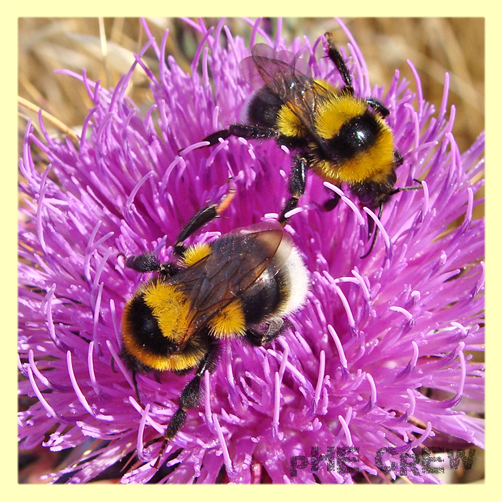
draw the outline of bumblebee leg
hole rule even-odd
[[[396,168],[400,166],[404,163],[404,159],[400,152],[397,150],[395,151],[394,152],[394,167]]]
[[[273,128],[240,124],[232,124],[228,130],[222,130],[211,134],[204,138],[203,141],[208,141],[210,144],[206,146],[213,146],[219,143],[219,139],[226,139],[231,136],[241,137],[247,139],[264,139],[277,137],[279,133]]]
[[[307,159],[304,157],[298,155],[294,157],[294,159],[291,174],[289,180],[289,184],[288,189],[291,196],[287,201],[280,215],[278,220],[283,226],[286,225],[289,219],[285,219],[285,214],[297,207],[299,200],[305,191],[306,181]]]
[[[251,125],[235,124],[229,127],[229,131],[230,135],[247,139],[255,140],[274,138],[279,145],[283,145],[289,148],[297,146],[297,138],[292,138],[281,133],[276,129],[270,127]]]
[[[402,187],[395,189],[389,194],[390,196],[394,195],[403,191],[410,191],[423,189],[423,185],[422,185],[420,180],[416,179],[412,180],[420,184],[417,186],[412,186]]]
[[[149,253],[145,253],[137,256],[129,256],[126,261],[125,266],[139,272],[143,272],[144,273],[149,272],[160,271],[161,267],[160,263],[155,256]]]
[[[364,259],[370,254],[374,247],[378,233],[378,227],[374,222],[372,218],[368,215],[367,214],[368,224],[368,238],[370,238],[372,233],[373,233],[373,237],[371,245],[368,251],[362,256],[359,258]],[[383,203],[381,203],[380,206],[378,215],[378,219],[382,219],[381,218],[383,211]],[[374,234],[373,232],[374,229]]]
[[[230,126],[229,131],[231,135],[248,139],[262,139],[275,138],[279,135],[278,131],[272,128],[261,126],[235,124]]]
[[[285,326],[283,319],[279,319],[271,322],[266,332],[262,333],[258,331],[251,328],[248,328],[245,333],[246,340],[253,346],[258,347],[265,345],[276,338],[282,333]]]
[[[326,200],[323,204],[323,210],[327,212],[334,210],[338,204],[339,201],[341,197],[336,193],[329,190],[331,193],[331,197]]]
[[[153,254],[145,253],[141,255],[128,257],[125,264],[127,267],[139,272],[145,273],[150,272],[158,272],[163,275],[170,277],[179,271],[176,266],[170,263],[161,264]]]
[[[343,91],[347,92],[351,95],[353,95],[354,91],[352,84],[352,78],[347,67],[345,62],[341,54],[335,45],[332,39],[332,33],[328,32],[325,35],[328,47],[328,56],[334,64],[338,70],[345,84]]]
[[[374,229],[373,239],[370,248],[364,255],[359,258],[363,259],[366,258],[371,252],[375,244],[378,233],[378,226],[376,226],[373,220],[368,214],[368,237],[370,237]],[[400,187],[388,193],[387,198],[392,196],[403,191],[419,190],[423,188],[420,180],[414,179],[415,182],[419,183],[419,186]],[[383,202],[381,202],[379,208],[378,219],[382,219],[381,218],[383,211]],[[402,156],[396,151],[395,154],[398,153],[400,159],[402,160]]]
[[[201,393],[200,386],[202,377],[206,371],[212,371],[216,365],[217,359],[217,353],[218,345],[214,342],[209,348],[201,362],[200,362],[193,379],[188,382],[181,393],[179,401],[179,406],[167,426],[162,445],[154,467],[155,469],[159,468],[161,459],[164,454],[166,448],[169,441],[173,439],[183,426],[186,419],[186,411],[195,407],[199,404]]]
[[[218,204],[213,204],[205,207],[196,214],[181,231],[174,246],[174,251],[176,255],[181,256],[185,252],[186,248],[183,244],[184,239],[185,240],[196,231],[209,222],[221,214],[230,204],[236,193],[235,187],[230,180],[228,181],[229,188],[228,192]]]
[[[210,144],[207,146],[213,146],[219,143],[219,139],[226,139],[232,135],[229,130],[222,130],[211,134],[204,138],[203,141],[208,141]]]
[[[137,385],[136,372],[135,370],[132,370],[132,378],[135,391],[136,399],[137,403],[141,405],[140,397],[138,387]]]
[[[382,103],[378,100],[373,98],[368,98],[367,100],[366,98],[366,103],[376,112],[382,117],[387,117],[390,113],[389,109]]]

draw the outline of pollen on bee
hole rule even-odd
[[[240,300],[235,300],[224,308],[208,322],[212,336],[219,339],[238,335],[243,335],[245,332],[245,316],[242,308],[242,304]]]

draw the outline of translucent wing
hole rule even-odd
[[[326,88],[318,81],[312,78],[310,68],[302,58],[288,51],[277,51],[265,44],[255,44],[252,49],[252,55],[241,62],[241,71],[245,79],[254,89],[265,86],[300,119],[312,136],[318,139],[314,123],[319,108],[326,99],[333,95],[332,91]]]
[[[276,258],[276,262],[279,269],[285,262],[291,250],[291,244],[289,236],[283,230],[281,225],[276,222],[261,224],[238,230],[215,241],[212,246],[212,253],[185,270],[181,271],[168,280],[170,284],[177,285],[184,291],[191,303],[191,317],[189,321],[189,328],[185,339],[181,344],[181,348],[194,333],[206,326],[212,317],[232,301],[241,296],[250,286],[254,284],[269,265],[272,259]]]
[[[309,66],[302,58],[295,54],[286,50],[280,51],[276,51],[271,47],[265,44],[255,44],[252,49],[252,56],[243,59],[240,64],[240,70],[247,83],[256,91],[265,84],[276,94],[280,96],[282,93],[275,89],[274,80],[289,80],[293,75],[297,74],[298,78],[306,81],[311,79],[311,71]]]

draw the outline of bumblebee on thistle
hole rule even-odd
[[[206,371],[212,372],[217,364],[218,340],[239,337],[254,346],[263,346],[280,335],[284,317],[299,309],[304,302],[308,288],[308,274],[298,251],[281,225],[276,221],[260,223],[236,230],[209,243],[185,248],[183,242],[199,228],[221,214],[233,198],[236,192],[232,188],[219,204],[207,206],[197,213],[180,233],[174,247],[179,263],[161,263],[151,254],[128,257],[126,266],[140,272],[158,272],[157,276],[141,285],[125,306],[122,321],[122,357],[134,372],[168,371],[183,372],[196,368],[195,375],[184,388],[179,399],[179,408],[170,419],[156,463],[157,468],[168,441],[174,438],[185,422],[187,410],[199,404],[201,379]],[[134,378],[138,400],[139,394]]]
[[[407,482],[439,483],[442,479],[413,461],[433,444],[446,449],[453,445],[484,447],[484,371],[478,357],[484,349],[484,220],[475,214],[484,165],[484,134],[465,149],[454,135],[454,113],[449,114],[447,77],[440,104],[436,108],[396,73],[387,90],[371,87],[360,49],[343,24],[354,60],[345,59],[352,79],[354,100],[362,97],[366,112],[392,129],[392,145],[388,159],[398,178],[393,188],[410,185],[413,178],[422,180],[424,191],[390,196],[378,225],[387,249],[374,248],[375,259],[360,260],[361,232],[365,224],[359,207],[344,196],[331,214],[313,208],[325,199],[320,176],[308,176],[311,147],[325,153],[299,118],[269,88],[256,70],[252,88],[275,100],[269,110],[282,110],[305,136],[292,155],[274,141],[231,138],[227,144],[199,150],[201,138],[236,121],[248,93],[237,65],[252,53],[256,36],[275,49],[273,58],[281,62],[281,50],[309,52],[308,64],[284,55],[287,65],[318,82],[330,82],[335,99],[346,85],[330,58],[315,58],[316,48],[325,38],[286,40],[281,19],[272,40],[264,20],[253,22],[251,44],[232,34],[228,20],[187,19],[185,28],[200,41],[189,71],[168,51],[180,39],[173,28],[157,40],[147,20],[140,21],[149,41],[135,57],[133,66],[143,68],[150,85],[148,111],[129,91],[134,82],[133,67],[111,89],[91,80],[89,72],[61,71],[66,78],[78,79],[91,102],[77,145],[52,133],[44,114],[27,126],[20,164],[20,189],[26,196],[19,229],[19,439],[21,452],[40,447],[64,458],[42,478],[49,483],[78,483],[120,479],[120,483],[397,483],[402,472],[391,468],[408,457]],[[255,287],[259,298],[285,298],[278,275],[288,275],[284,264],[298,251],[312,280],[307,299],[297,310],[279,311],[260,322],[251,319],[276,303],[251,303],[262,308],[244,310]],[[303,196],[311,208],[293,216],[288,229],[278,221],[254,228],[268,210],[285,208],[288,174],[296,156],[304,157],[308,182]],[[232,298],[209,282],[211,273],[224,287],[242,275],[244,259],[255,260],[254,252],[271,259],[258,280]],[[340,469],[291,468],[291,455],[308,459],[314,447],[324,456],[331,445],[355,452],[339,462]],[[193,278],[227,304],[217,309],[199,294],[189,277]],[[220,199],[229,176],[240,191],[220,218],[198,231],[231,201],[231,190]],[[166,322],[164,308],[180,312],[175,323]],[[171,260],[163,255],[166,242],[175,244]],[[229,274],[229,255],[239,264],[234,277]],[[391,114],[383,118],[375,99],[388,106]],[[193,145],[190,155],[176,156],[180,146]],[[406,161],[398,169],[394,151],[401,151]],[[192,307],[191,299],[208,308],[207,314]],[[220,257],[226,271],[217,272],[214,258]],[[421,89],[420,77],[410,61],[417,89]],[[271,116],[271,129],[276,129],[278,111]],[[206,200],[218,202],[200,213]],[[244,107],[248,116],[255,93]],[[271,267],[278,281],[267,281]],[[242,254],[222,252],[228,245]],[[300,286],[297,297],[299,304],[305,292]],[[306,87],[305,100],[315,92]]]
[[[251,56],[241,60],[241,71],[246,81],[259,86],[247,102],[244,112],[244,124],[233,124],[229,128],[211,134],[203,139],[213,146],[223,139],[234,136],[252,140],[274,138],[278,144],[295,150],[288,187],[290,196],[280,214],[279,221],[284,225],[287,221],[286,214],[297,206],[299,200],[305,191],[307,170],[310,169],[324,180],[340,187],[345,182],[361,203],[372,209],[380,208],[380,217],[384,204],[395,194],[403,190],[415,189],[420,187],[395,188],[397,167],[403,163],[403,158],[395,148],[393,134],[385,119],[390,112],[379,100],[372,98],[359,98],[355,96],[351,75],[341,54],[334,44],[331,33],[326,33],[327,55],[339,72],[345,85],[339,90],[325,80],[311,78],[306,62],[289,51],[276,51],[264,43],[253,45]],[[340,197],[336,194],[324,203],[324,210],[333,210],[336,206]],[[371,246],[363,258],[371,252],[377,236],[376,231]]]

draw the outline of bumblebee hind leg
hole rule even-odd
[[[228,192],[219,203],[206,206],[195,215],[181,231],[174,246],[175,255],[182,256],[186,250],[186,247],[182,244],[188,237],[207,223],[219,216],[228,207],[235,196],[237,190],[229,178],[228,182],[229,188]]]
[[[229,130],[220,130],[205,137],[202,141],[208,141],[210,144],[206,146],[213,146],[217,144],[218,144],[220,139],[226,139],[231,136],[231,134]]]
[[[212,342],[205,355],[196,370],[194,377],[187,383],[182,392],[179,399],[179,406],[177,410],[171,418],[166,429],[160,451],[154,466],[155,469],[158,469],[168,443],[173,439],[183,426],[186,420],[187,410],[194,408],[199,404],[201,396],[201,379],[206,371],[212,372],[216,366],[218,346],[216,342]]]
[[[141,273],[158,272],[166,277],[170,277],[179,271],[176,266],[170,263],[161,264],[155,256],[149,253],[145,253],[137,256],[129,256],[126,260],[125,266]]]

